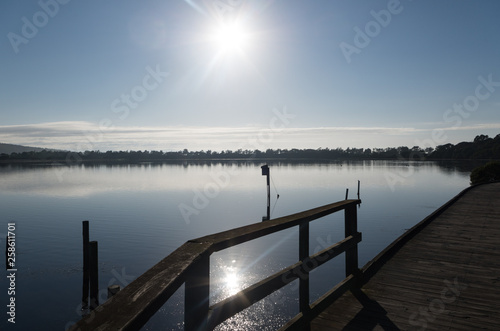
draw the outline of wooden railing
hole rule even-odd
[[[181,285],[185,283],[185,330],[211,330],[224,321],[295,280],[299,279],[299,297],[300,313],[287,323],[282,329],[302,329],[311,317],[316,315],[335,299],[356,284],[359,272],[357,246],[361,239],[361,234],[357,230],[357,207],[361,200],[345,200],[295,214],[230,230],[188,241],[171,254],[147,271],[110,299],[74,325],[70,330],[138,330],[159,310]],[[295,226],[299,226],[299,261],[226,299],[210,306],[209,299],[210,275],[209,277],[210,255],[215,252]],[[309,222],[340,210],[345,210],[345,239],[309,257]],[[309,305],[309,272],[335,257],[345,252],[345,264],[346,278],[313,303]]]

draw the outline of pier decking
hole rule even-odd
[[[500,182],[472,188],[412,229],[380,254],[369,264],[361,270],[364,274],[363,285],[360,289],[353,289],[347,292],[310,322],[310,330],[499,330],[500,326]]]

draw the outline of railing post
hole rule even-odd
[[[309,255],[309,222],[305,222],[299,226],[299,260],[304,263],[304,271],[299,279],[299,302],[300,310],[304,315],[307,314],[310,309],[309,302],[310,298],[309,293],[309,277],[308,268],[305,264],[307,262]]]
[[[185,287],[185,330],[190,331],[206,330],[207,328],[209,305],[209,297],[210,293],[209,286],[209,273],[210,259],[208,253],[203,253],[198,261],[190,269],[186,278]]]
[[[345,237],[357,234],[357,213],[356,204],[350,204],[345,210]],[[345,260],[346,264],[345,267],[346,277],[352,274],[356,274],[358,270],[358,249],[357,244],[352,247],[346,250],[345,255]]]

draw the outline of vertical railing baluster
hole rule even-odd
[[[299,226],[299,260],[303,262],[304,264],[304,267],[302,275],[299,279],[299,300],[300,310],[304,315],[307,314],[310,309],[309,302],[310,299],[309,294],[309,276],[308,272],[309,268],[305,264],[308,260],[309,254],[309,222],[305,222]]]
[[[209,305],[209,297],[210,293],[209,286],[209,276],[210,259],[208,253],[204,253],[200,258],[190,269],[186,278],[185,287],[185,330],[191,331],[206,330],[207,328]]]
[[[350,204],[345,210],[345,237],[357,234],[357,213],[356,204]],[[352,247],[346,250],[345,255],[345,260],[346,264],[345,267],[346,277],[352,274],[356,274],[358,270],[358,248],[357,244]]]

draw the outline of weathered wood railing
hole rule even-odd
[[[361,200],[345,200],[295,214],[230,230],[188,241],[175,251],[143,274],[106,302],[73,326],[70,330],[138,330],[156,313],[182,284],[185,284],[185,330],[210,330],[236,314],[295,280],[299,279],[299,293],[300,313],[285,325],[282,329],[301,329],[303,324],[356,283],[358,271],[358,262],[357,245],[361,240],[361,234],[357,230],[357,207]],[[215,252],[295,226],[299,226],[299,261],[226,299],[210,306],[209,299],[209,278],[210,255]],[[345,210],[345,239],[309,257],[309,222],[341,210]],[[346,278],[313,303],[309,305],[309,272],[335,257],[345,251]]]

